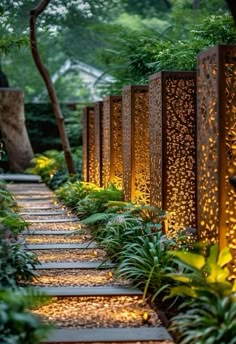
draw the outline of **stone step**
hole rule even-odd
[[[27,230],[20,233],[22,235],[56,235],[63,235],[68,236],[76,231],[74,230],[42,230]]]
[[[77,261],[79,262],[66,262],[50,263],[52,262],[47,263],[43,263],[39,265],[36,265],[36,269],[40,270],[57,269],[110,269],[115,267],[118,265],[111,263],[106,263],[102,261],[84,262],[85,261],[81,262]]]
[[[161,327],[157,327],[123,328],[105,328],[83,329],[61,329],[53,330],[46,340],[43,341],[44,344],[55,343],[65,344],[68,343],[96,343],[127,342],[158,341],[171,340],[172,338],[164,327],[160,326]]]
[[[50,211],[46,212],[20,212],[19,215],[32,216],[45,216],[60,215],[64,215],[62,214],[66,215],[66,212],[64,211],[58,211],[52,212],[54,211]]]
[[[39,175],[21,174],[15,174],[7,173],[5,174],[0,174],[0,180],[3,180],[9,182],[9,181],[17,183],[19,182],[30,183],[34,182],[35,183],[41,183],[42,181],[41,177]]]
[[[45,207],[41,206],[33,206],[25,208],[27,210],[46,210],[57,209],[61,209],[61,206],[52,204],[52,206],[45,206],[47,207],[43,206]]]
[[[142,291],[135,288],[128,287],[114,286],[102,286],[98,287],[95,286],[91,287],[36,287],[37,290],[51,296],[66,297],[66,296],[71,297],[76,296],[74,297],[83,296],[123,296],[127,295],[138,296],[143,294]]]
[[[24,244],[24,248],[30,250],[43,250],[64,249],[88,249],[97,248],[97,244],[93,242],[89,242],[90,243],[67,244]]]
[[[79,222],[79,219],[77,218],[68,218],[60,219],[62,218],[58,219],[55,218],[53,219],[32,220],[28,220],[28,222],[33,224],[34,223],[56,223],[73,222]]]
[[[37,203],[35,204],[51,204],[53,207],[55,204],[53,199],[49,200],[44,199],[40,198],[42,199],[31,199],[33,198],[26,200],[17,199],[17,203],[20,207],[22,205],[20,204],[28,203],[33,204]],[[48,208],[48,205],[47,206]]]
[[[32,198],[26,197],[19,197],[21,198],[16,197],[16,196],[15,194],[16,201],[19,202],[19,201],[21,202],[25,202],[38,201],[36,202],[41,201],[47,201],[49,200],[54,201],[54,197],[53,196],[39,197],[30,197]]]

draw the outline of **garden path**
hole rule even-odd
[[[8,184],[8,188],[14,195],[23,218],[30,223],[29,227],[21,236],[25,243],[25,248],[36,253],[42,264],[37,266],[39,276],[32,282],[33,286],[52,296],[52,302],[39,308],[34,312],[41,316],[45,322],[54,324],[55,328],[44,343],[55,343],[59,344],[70,343],[114,343],[173,344],[171,337],[163,326],[157,314],[147,303],[142,300],[142,294],[139,290],[132,288],[125,282],[118,279],[114,276],[114,265],[108,262],[102,263],[106,257],[105,252],[99,249],[95,243],[91,241],[90,233],[82,229],[79,220],[67,209],[60,204],[56,202],[53,192],[40,182],[40,177],[12,176],[7,179],[18,182]],[[71,234],[76,231],[76,235]]]

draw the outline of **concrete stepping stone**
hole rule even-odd
[[[41,235],[39,236],[44,235],[60,235],[71,236],[69,235],[75,232],[75,230],[53,230],[55,231],[51,230],[27,230],[29,231],[24,231],[19,234],[24,235]]]
[[[146,328],[148,327],[134,328],[105,328],[83,329],[61,329],[55,330],[51,332],[46,340],[41,343],[47,344],[52,343],[87,343],[91,342],[95,343],[124,342],[158,341],[171,340],[172,338],[164,327],[160,326],[161,327]]]
[[[28,202],[35,201],[33,202],[44,201],[49,200],[54,201],[54,200],[53,196],[49,196],[41,197],[43,196],[37,197],[33,197],[29,198],[27,195],[27,197],[23,197],[17,198],[16,194],[15,196],[17,202],[21,201],[19,202],[21,202],[25,201],[23,202]]]
[[[81,262],[77,261],[79,262],[61,262],[55,263],[53,262],[43,263],[39,265],[36,265],[36,269],[40,270],[57,269],[110,269],[116,267],[116,264],[110,263],[106,263],[102,261],[98,261],[88,262],[85,261]]]
[[[27,210],[46,210],[57,209],[61,209],[61,206],[52,204],[52,206],[34,206],[24,208]]]
[[[77,218],[68,218],[60,219],[62,218],[58,219],[55,218],[53,219],[32,220],[28,220],[29,223],[56,223],[73,222],[79,222],[79,219]]]
[[[6,174],[0,174],[0,180],[10,181],[15,182],[22,182],[27,183],[27,182],[31,183],[33,182],[37,183],[41,183],[42,181],[41,177],[39,175],[21,174],[14,174],[8,173]]]
[[[66,215],[66,212],[64,211],[49,211],[47,212],[20,212],[19,215],[35,216],[45,216],[60,215],[64,215],[62,214]]]
[[[24,244],[24,248],[30,250],[43,250],[64,249],[86,249],[97,248],[97,244],[93,242],[89,242],[87,243],[69,244]]]
[[[123,296],[127,295],[131,296],[138,296],[143,295],[142,291],[138,290],[139,289],[129,287],[113,286],[101,286],[99,287],[94,286],[90,287],[36,287],[36,289],[50,296],[66,297],[66,296],[70,297],[75,296],[75,297],[82,296]]]

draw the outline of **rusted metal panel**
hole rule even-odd
[[[198,115],[197,119],[198,137],[198,174],[197,178],[198,196],[198,227],[200,234],[200,238],[205,241],[212,243],[219,241],[221,248],[228,244],[234,256],[233,271],[235,278],[236,276],[236,193],[229,181],[229,176],[236,176],[236,63],[236,46],[216,46],[203,52],[198,55]]]
[[[95,169],[94,168],[95,164],[94,137],[94,108],[92,107],[85,107],[83,110],[83,164],[83,179],[84,181],[94,183],[94,173]]]
[[[169,230],[177,231],[187,227],[196,227],[196,72],[171,72],[160,72],[151,76],[149,84],[150,127],[150,170],[151,174],[150,185],[150,198],[151,204],[164,209],[173,214],[169,226]]]
[[[102,178],[102,163],[104,147],[103,138],[103,102],[101,101],[97,101],[99,102],[94,103],[94,116],[95,136],[95,148],[94,146],[95,154],[95,183],[98,187],[103,185]]]
[[[103,174],[103,186],[108,187],[106,186],[110,183],[114,184],[117,188],[122,188],[123,165],[122,144],[122,96],[109,96],[104,99],[103,104],[104,108],[103,117],[103,138],[104,142],[103,161],[102,176]]]
[[[148,97],[148,86],[144,85],[131,85],[123,88],[122,101],[122,120],[123,142],[123,180],[124,196],[126,201],[132,201],[141,204],[149,203],[150,198],[149,194],[150,180],[150,165],[149,142],[150,144],[149,135],[149,120]]]

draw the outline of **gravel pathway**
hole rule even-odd
[[[86,269],[82,270],[74,269],[64,269],[66,270],[61,269],[59,274],[58,269],[51,269],[49,270],[40,270],[38,273],[39,276],[33,280],[32,285],[39,286],[61,286],[59,287],[68,286],[113,286],[118,286],[127,285],[128,283],[116,278],[112,270],[96,270],[90,269],[86,270]]]
[[[54,324],[57,328],[66,329],[124,328],[131,327],[136,328],[140,328],[158,327],[162,325],[157,313],[139,296],[98,296],[53,297],[49,303],[40,307],[32,312],[37,314],[46,322]],[[73,286],[88,287],[130,286],[129,282],[115,278],[115,270],[77,269],[52,269],[48,270],[38,270],[37,275],[31,283],[32,286],[45,287],[69,287]],[[50,231],[55,233],[57,231],[78,231],[77,235],[53,235],[47,234],[41,235],[37,234],[29,235],[27,234],[19,236],[21,240],[25,240],[27,244],[68,244],[85,243],[91,241],[91,236],[87,231],[82,228],[80,223],[76,222],[54,223],[40,223],[31,223],[28,228],[31,231]],[[67,208],[56,202],[52,194],[52,199],[48,200],[48,189],[45,189],[46,195],[40,190],[37,194],[37,187],[30,195],[30,185],[25,186],[28,195],[17,195],[17,188],[13,186],[8,187],[15,193],[19,208],[19,212],[28,212],[41,213],[56,211],[64,211],[66,214],[44,215],[30,215],[24,214],[23,217],[26,221],[34,220],[59,219],[75,217]],[[76,262],[94,262],[106,259],[106,253],[98,248],[90,249],[57,249],[56,247],[52,249],[35,250],[41,263]],[[174,344],[172,341],[152,341],[132,342],[132,344]],[[19,193],[24,193],[24,184],[22,184]],[[119,344],[116,342],[112,341],[108,344]],[[121,342],[124,344],[131,344],[130,342]],[[46,199],[37,201],[37,198]],[[95,342],[89,344],[100,344]]]
[[[108,328],[115,327],[139,327],[160,326],[161,324],[157,314],[144,302],[143,302],[141,297],[133,296],[134,297],[124,296],[118,297],[60,297],[52,298],[51,302],[47,305],[45,305],[34,311],[34,312],[42,317],[45,322],[50,322],[60,328],[66,327],[73,328],[97,328],[104,327]]]

